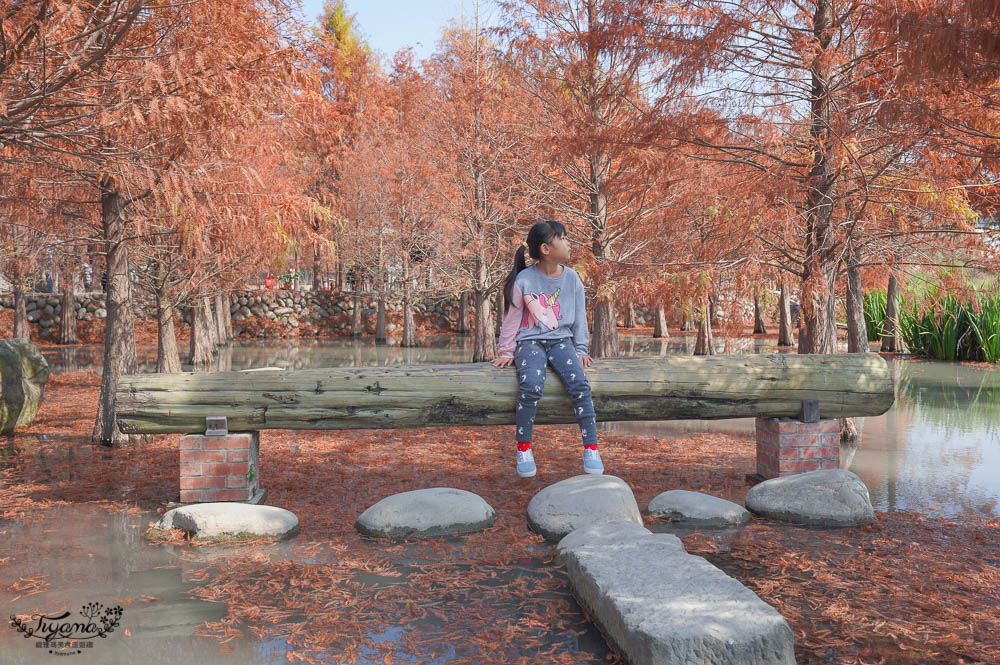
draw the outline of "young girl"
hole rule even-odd
[[[588,353],[589,336],[586,316],[584,287],[578,273],[561,263],[570,260],[570,247],[565,228],[561,223],[552,220],[535,223],[528,233],[527,240],[516,252],[514,267],[504,285],[505,306],[498,347],[498,358],[491,363],[497,368],[514,364],[519,376],[519,393],[516,409],[517,472],[520,477],[534,477],[536,468],[531,449],[532,427],[544,384],[547,364],[551,364],[563,382],[572,401],[584,444],[583,463],[585,473],[602,474],[604,469],[598,450],[595,415],[590,386],[583,369],[593,362]],[[526,268],[525,251],[536,261]]]

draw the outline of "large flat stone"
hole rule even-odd
[[[591,616],[609,643],[625,656],[630,665],[794,665],[794,636],[785,619],[750,590],[702,558],[686,553],[676,537],[668,534],[635,534],[629,539],[592,533],[574,546],[567,547],[563,555],[574,595]]]
[[[687,525],[698,526],[738,526],[750,521],[751,515],[744,507],[730,501],[702,493],[683,490],[670,490],[657,495],[649,504],[646,510],[647,514],[668,516]]]
[[[355,522],[356,529],[365,535],[395,538],[416,537],[432,537],[477,532],[493,525],[496,517],[495,510],[478,495],[465,490],[438,487],[409,491],[384,498],[364,511]]]
[[[527,516],[530,528],[550,540],[558,540],[581,527],[620,520],[631,521],[641,526],[642,518],[631,488],[620,478],[605,474],[581,474],[555,483],[538,492],[530,501],[527,510]]]
[[[298,531],[299,522],[294,513],[278,507],[234,502],[209,502],[180,507],[167,511],[153,527],[153,531],[166,531],[172,528],[177,528],[191,533],[193,539],[206,540],[254,537],[282,539],[293,537]]]
[[[768,518],[807,525],[842,527],[860,525],[873,521],[875,517],[867,487],[857,475],[847,469],[830,469],[803,473],[766,480],[752,487],[746,495],[746,507],[754,513]]]
[[[568,551],[581,547],[620,542],[629,542],[640,536],[652,534],[650,530],[630,520],[617,520],[583,527],[572,532],[560,540],[556,546],[557,554],[556,563],[565,563],[565,556]],[[676,536],[671,536],[679,549],[683,550],[683,543]]]

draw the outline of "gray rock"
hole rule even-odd
[[[261,307],[256,305],[250,308],[251,312],[258,317],[265,316],[265,310]]]
[[[766,480],[752,487],[746,495],[746,507],[754,513],[768,518],[801,524],[823,526],[856,526],[873,521],[875,517],[867,487],[857,475],[847,469],[832,469],[802,473]]]
[[[41,404],[44,392],[44,387],[49,377],[48,364],[36,346],[26,339],[2,339],[0,343],[0,433],[8,433],[31,424]]]
[[[95,313],[99,306],[92,301],[86,305],[86,310],[90,313]]]
[[[265,314],[266,318],[270,319],[268,320],[273,320],[277,319],[277,315],[272,311],[267,311]]]
[[[629,542],[640,536],[652,533],[650,530],[630,520],[617,520],[587,526],[573,531],[561,539],[556,546],[557,554],[556,559],[558,563],[565,563],[565,556],[568,551],[579,547],[616,542]],[[683,545],[679,538],[675,538],[677,547],[683,549]]]
[[[281,539],[290,538],[298,532],[299,522],[295,514],[287,510],[272,506],[234,502],[211,502],[179,507],[166,512],[152,528],[160,532],[175,528],[189,532],[195,540],[259,537]]]
[[[43,328],[49,328],[54,325],[55,322],[51,319],[42,319],[39,321],[39,325]]]
[[[25,311],[30,312],[37,309],[38,306],[36,300],[27,300],[26,298],[25,305]]]
[[[56,297],[51,297],[46,300],[47,304],[54,307],[60,304],[60,299]]]
[[[106,310],[103,308],[99,308],[94,311],[94,316],[101,319],[106,318],[107,314]]]
[[[246,319],[246,316],[241,313],[242,312],[237,311],[234,315],[233,313],[232,316],[233,321],[242,321]]]
[[[734,526],[744,524],[750,521],[751,515],[744,507],[732,502],[706,494],[682,490],[669,490],[658,495],[648,504],[646,514],[668,516],[687,524],[698,526]]]
[[[289,314],[293,312],[293,308],[287,307],[280,307],[272,310],[274,314],[279,315],[285,315]]]
[[[241,314],[245,317],[250,315],[251,313],[251,309],[245,306],[241,306],[238,310],[240,314]]]
[[[55,313],[55,308],[53,305],[47,304],[42,309],[43,314],[47,315],[51,315]]]
[[[620,520],[628,520],[642,526],[642,518],[630,487],[620,478],[605,474],[583,474],[560,481],[541,490],[530,501],[527,509],[528,527],[550,540],[558,540],[575,530],[589,525]]]
[[[40,310],[34,309],[36,310],[27,311],[26,317],[27,321],[33,323],[39,321],[41,314]]]
[[[676,537],[668,534],[638,534],[629,539],[599,539],[567,549],[564,556],[567,572],[574,595],[591,616],[609,643],[626,657],[630,665],[686,665],[696,663],[711,665],[794,665],[794,636],[785,619],[750,590],[702,558],[686,553]]]
[[[471,492],[452,488],[436,487],[405,492],[386,497],[365,510],[356,520],[355,526],[358,531],[368,536],[387,536],[391,538],[428,537],[477,532],[492,526],[496,518],[495,510],[479,496]]]

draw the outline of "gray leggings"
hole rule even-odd
[[[532,429],[538,401],[542,395],[546,373],[546,365],[551,364],[562,381],[572,401],[576,419],[580,427],[584,445],[597,443],[595,414],[590,385],[571,338],[551,340],[527,340],[518,342],[514,353],[515,365],[519,379],[519,391],[516,409],[516,441],[532,441]]]

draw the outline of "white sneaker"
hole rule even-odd
[[[584,469],[586,473],[597,474],[603,474],[604,468],[599,452],[597,449],[584,448],[583,455],[583,459]]]
[[[536,472],[536,467],[531,449],[524,451],[517,451],[517,473],[522,478],[535,476]]]

